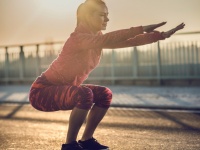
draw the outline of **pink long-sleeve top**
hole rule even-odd
[[[120,48],[136,46],[153,43],[158,41],[164,39],[160,32],[155,32],[147,33],[143,34],[143,30],[142,26],[134,27],[129,28],[131,29],[124,29],[111,32],[104,34],[100,32],[96,35],[92,34],[90,30],[85,27],[84,25],[80,24],[70,36],[66,42],[61,52],[55,60],[51,64],[48,69],[44,73],[44,74],[49,82],[56,85],[62,85],[66,84],[71,85],[78,86],[84,82],[87,78],[90,73],[100,62],[101,54],[103,48],[111,49],[116,48]]]

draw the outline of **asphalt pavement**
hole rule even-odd
[[[110,150],[200,150],[200,112],[177,110],[152,110],[144,109],[110,108],[108,112],[98,127],[94,135],[95,138],[101,143],[110,147]],[[45,112],[41,112],[34,109],[28,104],[0,104],[0,150],[61,150],[61,144],[65,142],[69,119],[70,111]],[[85,123],[80,130],[77,140],[80,139],[85,127]]]

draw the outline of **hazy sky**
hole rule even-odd
[[[79,4],[85,0],[0,0],[0,45],[21,44],[26,43],[30,43],[50,41],[65,41],[73,31],[76,25],[76,10]],[[182,22],[185,22],[186,26],[182,32],[193,31],[200,31],[200,0],[132,0],[105,0],[109,9],[109,17],[110,21],[108,25],[106,32],[112,31],[117,29],[128,28],[134,26],[144,25],[166,21],[169,23],[164,27],[160,28],[161,31],[169,29],[173,27]]]

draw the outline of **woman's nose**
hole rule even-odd
[[[105,17],[105,22],[108,22],[109,20],[109,18],[107,17]]]

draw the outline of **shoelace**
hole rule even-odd
[[[78,149],[82,148],[78,143],[74,143],[73,147]]]
[[[76,148],[83,148],[77,143],[77,144],[73,146]]]

